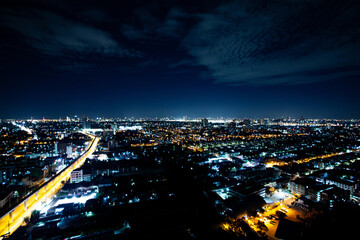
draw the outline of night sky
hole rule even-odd
[[[60,0],[28,1],[1,0],[0,5],[0,102],[0,118],[56,118],[76,115],[94,117],[162,117],[166,116],[259,118],[264,117],[277,118],[283,116],[313,118],[360,118],[360,1],[333,0],[321,1],[312,0],[242,1],[200,1],[194,0],[166,1],[64,1]]]

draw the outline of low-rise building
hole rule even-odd
[[[324,183],[330,185],[334,185],[340,188],[345,190],[349,190],[352,195],[356,189],[356,185],[354,181],[337,178],[327,178],[329,179],[324,179]]]
[[[335,186],[332,186],[327,189],[321,192],[320,195],[320,201],[324,202],[325,203],[331,208],[333,207],[335,203],[340,202],[346,202],[350,200],[350,194],[349,190],[345,190]]]
[[[293,194],[301,195],[302,196],[306,196],[308,193],[309,186],[312,186],[316,184],[316,181],[312,179],[308,178],[297,178],[294,180],[289,182],[289,191]]]
[[[83,181],[87,181],[87,182],[91,181],[91,174],[89,173],[84,172],[84,170],[82,169],[76,169],[71,172],[70,181],[70,183],[78,183]]]

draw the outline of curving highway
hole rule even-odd
[[[24,222],[24,217],[30,217],[31,213],[36,209],[44,202],[52,197],[62,188],[64,184],[70,177],[71,171],[81,166],[85,162],[86,158],[92,154],[96,149],[97,145],[99,141],[99,138],[88,134],[86,134],[92,138],[91,144],[88,146],[87,150],[70,165],[64,169],[51,179],[47,182],[42,185],[36,190],[16,206],[7,213],[1,217],[0,222],[0,239],[3,239],[4,236],[11,234]]]

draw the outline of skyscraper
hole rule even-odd
[[[201,122],[202,127],[207,127],[209,124],[209,122],[207,118],[203,118]]]
[[[85,129],[91,128],[91,123],[87,117],[82,117],[82,128]]]

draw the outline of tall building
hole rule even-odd
[[[66,151],[67,157],[71,158],[73,155],[73,149],[72,145],[68,145],[67,147],[66,145]]]
[[[71,141],[70,139],[65,139],[55,142],[54,147],[54,152],[56,155],[63,154],[67,154],[68,156],[73,154],[73,149],[74,145]]]
[[[54,144],[54,154],[57,155],[59,154],[58,143],[58,142],[57,140]]]
[[[203,127],[207,127],[209,124],[209,122],[207,118],[203,118],[201,121],[202,128]]]
[[[118,129],[118,127],[116,123],[111,123],[111,125],[110,125],[112,130],[115,131],[119,130]]]
[[[91,128],[91,123],[87,117],[82,117],[82,127],[83,129],[87,129]]]

